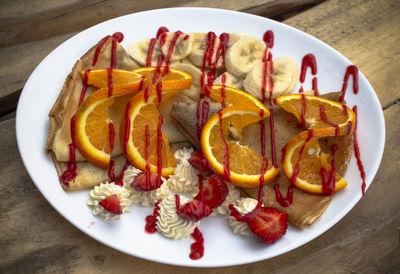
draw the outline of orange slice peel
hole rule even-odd
[[[226,86],[218,85],[212,85],[209,91],[209,96],[216,101],[221,103],[225,103],[224,107],[235,106],[239,106],[241,105],[246,106],[257,107],[261,109],[269,115],[269,110],[256,98],[248,93],[241,90]]]
[[[333,168],[334,159],[329,163],[328,158],[334,158],[334,154],[330,155],[321,152],[318,139],[326,137],[331,137],[348,135],[353,132],[356,118],[355,113],[346,106],[336,102],[316,96],[300,94],[292,94],[279,97],[275,99],[276,104],[280,106],[286,111],[295,115],[299,122],[308,127],[308,130],[300,133],[289,141],[283,150],[282,159],[282,169],[288,179],[298,188],[304,191],[315,194],[328,194],[324,189],[322,180],[327,180],[327,174],[332,173],[330,175],[334,181],[334,186],[332,191],[335,192],[346,187],[347,183]]]
[[[260,183],[260,179],[264,158],[260,155],[249,148],[240,144],[235,140],[228,139],[232,134],[240,138],[243,128],[250,124],[258,122],[263,119],[269,117],[269,113],[263,112],[258,108],[246,106],[233,106],[224,108],[210,118],[203,128],[201,138],[201,145],[202,151],[211,169],[216,173],[226,177],[227,172],[226,168],[229,168],[229,178],[224,178],[234,185],[244,187],[258,187]],[[273,180],[279,173],[279,168],[274,166],[268,161],[264,176],[264,184]],[[229,156],[229,166],[226,166],[226,156]],[[226,145],[229,152],[226,155]],[[222,123],[222,132],[220,125]]]
[[[180,92],[180,90],[166,90],[159,93],[155,87],[151,86],[135,95],[128,103],[124,114],[121,119],[120,128],[120,143],[126,156],[130,163],[141,170],[145,170],[148,163],[150,171],[154,173],[158,173],[157,166],[158,160],[157,145],[159,144],[157,132],[159,124],[159,114],[157,109],[158,105]],[[166,178],[174,172],[176,165],[174,155],[170,149],[168,140],[164,133],[162,133],[162,143],[161,147],[162,165],[161,175]],[[149,138],[148,143],[148,147],[146,147],[146,138]],[[146,159],[146,151],[148,159]]]
[[[126,85],[130,84],[135,83],[141,79],[142,75],[130,71],[119,69],[113,69],[110,68],[106,69],[94,69],[84,70],[80,72],[82,78],[86,83],[88,85],[92,85],[99,88],[107,87],[109,84],[109,82],[112,82],[112,86]]]
[[[112,92],[110,96],[108,87],[102,88],[94,92],[84,100],[74,115],[75,123],[75,142],[78,150],[86,160],[100,167],[104,168],[109,167],[111,150],[113,145],[110,142],[110,123],[112,123],[109,116],[108,109],[114,103],[116,98],[133,94],[139,91],[141,79],[134,83],[113,87]]]
[[[132,70],[131,72],[140,75],[145,76],[148,80],[149,85],[151,84],[155,85],[161,83],[161,89],[165,91],[166,90],[176,89],[179,90],[189,89],[191,85],[192,81],[192,76],[189,74],[183,71],[169,67],[159,66],[161,67],[145,67]]]

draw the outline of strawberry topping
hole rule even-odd
[[[194,199],[197,200],[204,202],[207,205],[212,208],[215,208],[221,205],[225,200],[228,193],[228,188],[222,176],[213,174],[210,178],[207,183],[205,183],[198,193]]]
[[[185,204],[182,206],[180,206],[180,202],[179,195],[175,195],[176,202],[177,208],[177,214],[184,218],[189,219],[193,221],[198,221],[204,218],[209,216],[213,211],[210,207],[201,201],[197,200],[194,200]]]
[[[254,210],[243,216],[235,209],[233,205],[230,205],[231,215],[235,217],[237,221],[242,222],[246,222],[249,228],[262,242],[271,244],[275,242],[281,238],[286,232],[288,223],[288,214],[280,212],[274,208],[257,206]]]
[[[212,171],[209,167],[207,161],[203,155],[201,151],[197,151],[192,154],[190,159],[188,160],[191,165],[195,168],[201,171],[207,172],[211,172]]]
[[[106,210],[111,213],[119,215],[123,213],[122,212],[120,205],[120,204],[117,193],[112,195],[108,196],[100,201],[99,204],[100,205]]]
[[[157,189],[162,185],[163,181],[161,180],[161,176],[158,175],[149,171],[150,172],[141,172],[138,174],[130,185],[133,188],[140,191],[149,191]]]

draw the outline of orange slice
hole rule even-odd
[[[160,98],[155,87],[153,85],[148,91],[144,90],[135,95],[129,102],[126,108],[125,113],[122,117],[120,129],[120,142],[127,158],[135,167],[145,171],[147,162],[152,173],[157,173],[158,154],[157,147],[159,145],[157,132],[159,121],[159,113],[157,109],[158,105],[180,92],[176,89],[172,90],[163,91]],[[162,135],[161,149],[162,163],[161,176],[166,177],[174,172],[176,165],[174,155],[170,149],[168,140],[163,132]],[[146,147],[146,127],[148,127],[148,144]],[[145,92],[149,92],[147,102],[145,99]],[[146,149],[147,151],[147,159],[146,158]]]
[[[340,175],[332,170],[332,156],[321,152],[318,139],[322,137],[326,137],[326,132],[319,130],[313,130],[309,131],[304,131],[290,140],[285,147],[282,158],[282,169],[289,180],[298,188],[304,191],[315,194],[331,194],[325,192],[323,188],[322,179],[324,175],[320,169],[324,169],[326,179],[325,177],[326,182],[331,172],[332,178],[334,173],[334,184],[331,191],[335,192],[346,187],[347,183]],[[309,135],[309,132],[313,132],[314,133]]]
[[[275,103],[280,106],[286,111],[295,115],[299,122],[301,124],[310,129],[319,129],[334,130],[334,134],[330,135],[328,132],[326,136],[339,136],[349,134],[353,132],[355,124],[355,113],[348,107],[337,102],[311,95],[299,94],[291,94],[278,97],[275,99]]]
[[[177,89],[182,90],[190,88],[192,80],[192,76],[186,72],[176,69],[168,67],[160,66],[162,67],[145,67],[132,70],[131,72],[141,75],[145,76],[148,80],[150,84],[154,84],[158,83],[162,81],[162,90],[166,90]]]
[[[264,110],[269,116],[269,111],[258,99],[251,95],[243,91],[231,87],[219,85],[212,85],[209,91],[209,96],[216,101],[221,103],[225,101],[225,106],[244,106],[257,107]]]
[[[98,69],[94,70],[81,71],[80,73],[83,79],[86,79],[88,85],[92,85],[99,88],[107,87],[109,83],[110,79],[112,79],[113,86],[124,85],[134,83],[141,79],[142,75],[129,71],[118,69]]]
[[[255,123],[269,116],[269,113],[263,112],[261,116],[259,108],[244,106],[232,106],[221,110],[209,119],[203,128],[201,138],[201,145],[202,151],[211,169],[217,174],[226,175],[229,169],[229,178],[225,178],[236,186],[247,187],[258,187],[260,183],[260,179],[262,168],[264,161],[263,157],[246,146],[241,145],[235,140],[231,140],[232,134],[236,137],[241,135],[243,128],[250,124]],[[274,179],[279,173],[279,168],[275,167],[268,160],[264,175],[264,183],[267,183]],[[220,124],[222,124],[222,135],[221,128]],[[226,159],[228,159],[229,165],[227,163]],[[228,149],[228,153],[224,152]]]
[[[289,180],[298,188],[310,193],[319,194],[330,194],[345,187],[347,183],[339,174],[332,170],[334,158],[334,153],[328,155],[321,152],[318,139],[324,137],[329,137],[347,135],[352,133],[354,129],[356,116],[354,112],[346,106],[334,101],[311,95],[297,94],[291,94],[278,97],[275,102],[286,111],[295,115],[299,122],[308,128],[308,131],[304,131],[291,139],[285,147],[282,157],[282,169]],[[327,185],[329,180],[331,187],[323,187]]]
[[[74,115],[75,123],[75,142],[79,151],[87,161],[104,168],[109,166],[110,161],[110,156],[113,144],[110,144],[110,127],[113,127],[116,133],[115,125],[109,126],[112,122],[109,113],[109,109],[114,104],[120,106],[125,104],[134,93],[138,92],[141,84],[141,79],[132,84],[126,85],[122,85],[113,87],[111,96],[109,96],[109,87],[102,88],[94,92],[84,100]]]

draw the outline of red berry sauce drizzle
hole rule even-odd
[[[92,66],[93,68],[96,64],[102,48],[110,37],[112,38],[111,57],[110,63],[110,67],[111,68],[107,69],[108,75],[108,80],[109,96],[111,96],[113,88],[112,69],[114,69],[116,64],[116,42],[122,42],[124,36],[121,32],[116,32],[111,36],[109,35],[103,38],[96,48],[95,51],[92,62]],[[60,180],[63,184],[68,185],[70,181],[74,180],[77,175],[76,171],[77,167],[76,160],[75,127],[75,119],[73,115],[70,122],[71,144],[69,144],[69,159],[68,163],[67,168],[60,177]],[[81,105],[85,97],[88,86],[88,76],[90,69],[85,71],[83,82],[83,86],[79,98],[78,107]],[[111,121],[109,128],[110,135],[115,131]],[[110,143],[110,148],[114,147],[114,137],[110,138],[110,142],[112,139],[113,143]],[[110,167],[114,168],[114,164],[111,160]],[[113,175],[113,171],[111,172],[108,173]],[[110,130],[112,125],[113,130]]]
[[[191,236],[195,241],[195,242],[191,244],[191,251],[189,257],[193,260],[197,260],[203,257],[204,253],[204,239],[202,234],[198,228],[196,227],[194,231],[191,235]]]
[[[332,157],[331,164],[331,169],[329,173],[329,175],[327,170],[323,167],[320,170],[320,175],[322,179],[322,190],[325,195],[332,195],[334,191],[335,187],[336,176],[335,161],[335,156],[337,149],[338,151],[338,146],[337,144],[333,144],[331,148],[331,153]]]
[[[357,105],[353,105],[353,110],[356,115],[355,126],[353,138],[353,142],[355,155],[360,174],[362,181],[362,195],[364,195],[366,186],[365,177],[365,172],[360,153],[358,141],[358,118]],[[354,65],[349,65],[346,69],[342,85],[340,101],[343,103],[346,92],[350,76],[354,77],[353,78],[353,93],[357,95],[359,91],[358,78],[358,68]],[[348,134],[352,130],[350,125],[348,128]],[[344,112],[347,113],[347,108],[343,107]]]
[[[266,91],[269,90],[269,105],[272,106],[272,97],[274,85],[273,78],[273,72],[272,49],[274,45],[274,34],[272,30],[268,30],[264,33],[263,37],[266,47],[263,57],[263,73],[264,77],[262,79],[262,102],[265,103],[266,95]],[[261,203],[263,192],[262,194],[264,180],[264,176],[268,162],[265,156],[265,128],[264,121],[262,120],[260,121],[261,133],[261,149],[262,155],[264,159],[261,172],[260,180],[260,184],[258,198],[259,203]],[[276,158],[275,136],[274,121],[274,111],[272,108],[270,111],[270,132],[271,154],[271,159],[273,166],[277,167]],[[274,187],[276,199],[282,206],[288,206],[292,203],[292,199],[293,187],[289,185],[287,196],[285,200],[279,190],[279,185],[277,182]]]
[[[317,70],[317,65],[315,56],[312,54],[308,54],[303,57],[302,62],[300,74],[300,79],[301,85],[299,90],[299,94],[303,92],[303,83],[305,82],[307,70],[309,67],[311,70],[312,75],[314,76],[312,80],[312,88],[314,92],[314,95],[318,97],[319,93],[317,85],[317,76],[316,78]]]
[[[158,103],[162,102],[161,101],[162,90],[161,79],[169,72],[169,68],[173,51],[179,38],[183,33],[180,31],[176,31],[169,46],[166,58],[164,59],[163,55],[159,56],[153,80],[153,84],[156,83],[156,87],[158,98]],[[196,242],[191,245],[191,252],[189,257],[194,260],[199,259],[204,255],[204,239],[199,229],[196,228],[192,235]],[[146,66],[152,66],[152,57],[157,40],[159,40],[161,47],[166,43],[166,33],[170,31],[165,27],[160,27],[157,32],[156,38],[151,38],[146,60]],[[163,116],[159,114],[157,130],[157,179],[159,180],[158,185],[161,185],[162,157],[162,133],[161,129],[163,122]],[[209,102],[205,100],[201,102],[199,100],[197,107],[197,123],[196,125],[198,138],[200,139],[201,131],[208,118],[209,106]],[[157,231],[156,224],[159,207],[159,200],[155,205],[153,214],[146,217],[145,231],[148,233],[153,233]],[[146,170],[146,184],[150,184],[150,165],[148,161],[148,150],[150,143],[149,125],[145,125],[145,148]],[[129,119],[129,111],[130,105],[128,105],[126,111],[125,118],[127,122],[126,126],[128,130],[130,126]],[[150,95],[150,88],[146,88],[144,93],[145,101],[147,102]],[[124,147],[125,151],[129,136],[129,135],[124,136]],[[175,196],[177,208],[179,208],[180,204],[179,196]],[[199,175],[199,181],[200,189],[202,186],[202,179]],[[214,81],[215,77],[210,76],[210,80]],[[185,35],[184,40],[188,39],[189,35]],[[161,73],[163,62],[165,65]],[[212,54],[210,58],[211,61]]]
[[[149,234],[153,234],[153,233],[157,232],[156,221],[157,223],[157,218],[159,215],[159,202],[158,200],[155,204],[154,208],[153,213],[152,215],[148,215],[145,219],[146,224],[145,225],[145,232]]]

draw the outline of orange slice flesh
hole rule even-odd
[[[355,125],[355,113],[348,107],[337,102],[311,95],[297,94],[290,94],[277,97],[275,100],[276,104],[282,107],[286,111],[295,115],[299,122],[304,124],[308,129],[322,129],[335,128],[337,125],[337,134],[338,136],[352,133]],[[326,119],[322,119],[324,115]],[[329,136],[336,136],[335,135],[326,135]]]
[[[269,116],[265,111],[261,117],[259,108],[242,106],[233,106],[225,108],[211,117],[207,122],[203,128],[201,138],[201,145],[202,151],[211,169],[216,173],[222,175],[226,174],[224,168],[225,148],[225,141],[227,145],[229,157],[229,181],[236,186],[247,187],[258,187],[260,183],[260,178],[262,169],[262,165],[264,160],[262,156],[253,151],[246,146],[240,145],[236,140],[230,140],[230,133],[235,132],[240,136],[243,128],[250,124],[255,123]],[[267,167],[264,176],[264,184],[268,183],[276,177],[279,173],[279,168],[275,167],[268,161]],[[224,140],[221,138],[220,123],[220,114],[222,119],[222,129]]]
[[[318,139],[326,136],[322,136],[324,132],[315,131],[314,136],[316,136],[309,139],[304,138],[304,132],[295,137],[290,140],[285,148],[285,152],[283,157],[282,166],[284,172],[288,179],[298,188],[304,191],[315,194],[324,194],[321,175],[321,169],[324,168],[328,174],[332,171],[331,163],[327,160],[332,156],[322,153],[321,153]],[[342,189],[347,186],[347,182],[339,174],[335,172],[335,186],[333,190],[335,192]]]
[[[210,89],[209,96],[216,101],[221,103],[225,101],[225,106],[239,106],[243,105],[244,106],[257,107],[264,110],[265,113],[269,115],[269,111],[258,99],[251,95],[241,90],[226,86],[218,85],[213,85]]]
[[[124,105],[131,97],[134,93],[138,92],[141,84],[139,80],[132,84],[113,87],[112,93],[110,97],[108,96],[109,91],[108,87],[102,88],[89,95],[82,103],[74,115],[75,123],[75,142],[79,151],[86,160],[96,165],[104,168],[109,166],[111,149],[109,132],[111,120],[109,116],[109,109],[116,101],[120,105]],[[113,125],[115,132],[118,132],[116,127]]]
[[[176,69],[168,67],[160,66],[162,67],[145,67],[132,70],[131,72],[144,76],[149,80],[149,84],[154,84],[162,82],[162,90],[180,89],[179,90],[189,89],[192,81],[192,76],[186,72]]]
[[[287,144],[285,148],[285,152],[282,156],[282,169],[289,180],[298,188],[310,193],[319,194],[324,194],[322,183],[322,178],[321,169],[325,169],[328,174],[332,168],[328,160],[333,156],[321,153],[318,141],[318,138],[340,136],[347,135],[353,133],[355,122],[355,115],[353,111],[346,106],[334,101],[311,95],[297,94],[291,94],[277,97],[275,102],[286,111],[295,115],[297,119],[311,130],[313,134],[309,135],[310,131],[304,131],[291,139]],[[348,184],[339,174],[335,173],[335,183],[334,192],[344,188]]]
[[[99,88],[108,87],[110,79],[112,79],[112,86],[124,85],[134,83],[141,79],[142,75],[129,71],[118,69],[97,69],[95,70],[81,71],[80,73],[83,79],[87,78],[87,84],[92,85]]]
[[[150,89],[147,102],[145,99],[145,94],[146,90],[141,91],[130,100],[126,108],[125,113],[122,117],[120,129],[120,142],[127,158],[135,167],[145,171],[148,162],[152,173],[157,173],[158,151],[157,153],[158,139],[157,132],[159,120],[158,104],[164,102],[181,91],[177,90],[169,90],[161,92],[161,98],[158,97],[156,88],[153,85]],[[170,149],[169,143],[164,133],[162,133],[162,148],[161,152],[162,158],[162,167],[161,174],[164,178],[170,175],[174,172],[176,165],[174,155]],[[148,154],[147,162],[145,157],[146,143],[146,126],[148,126],[149,138],[149,144],[147,148]]]

